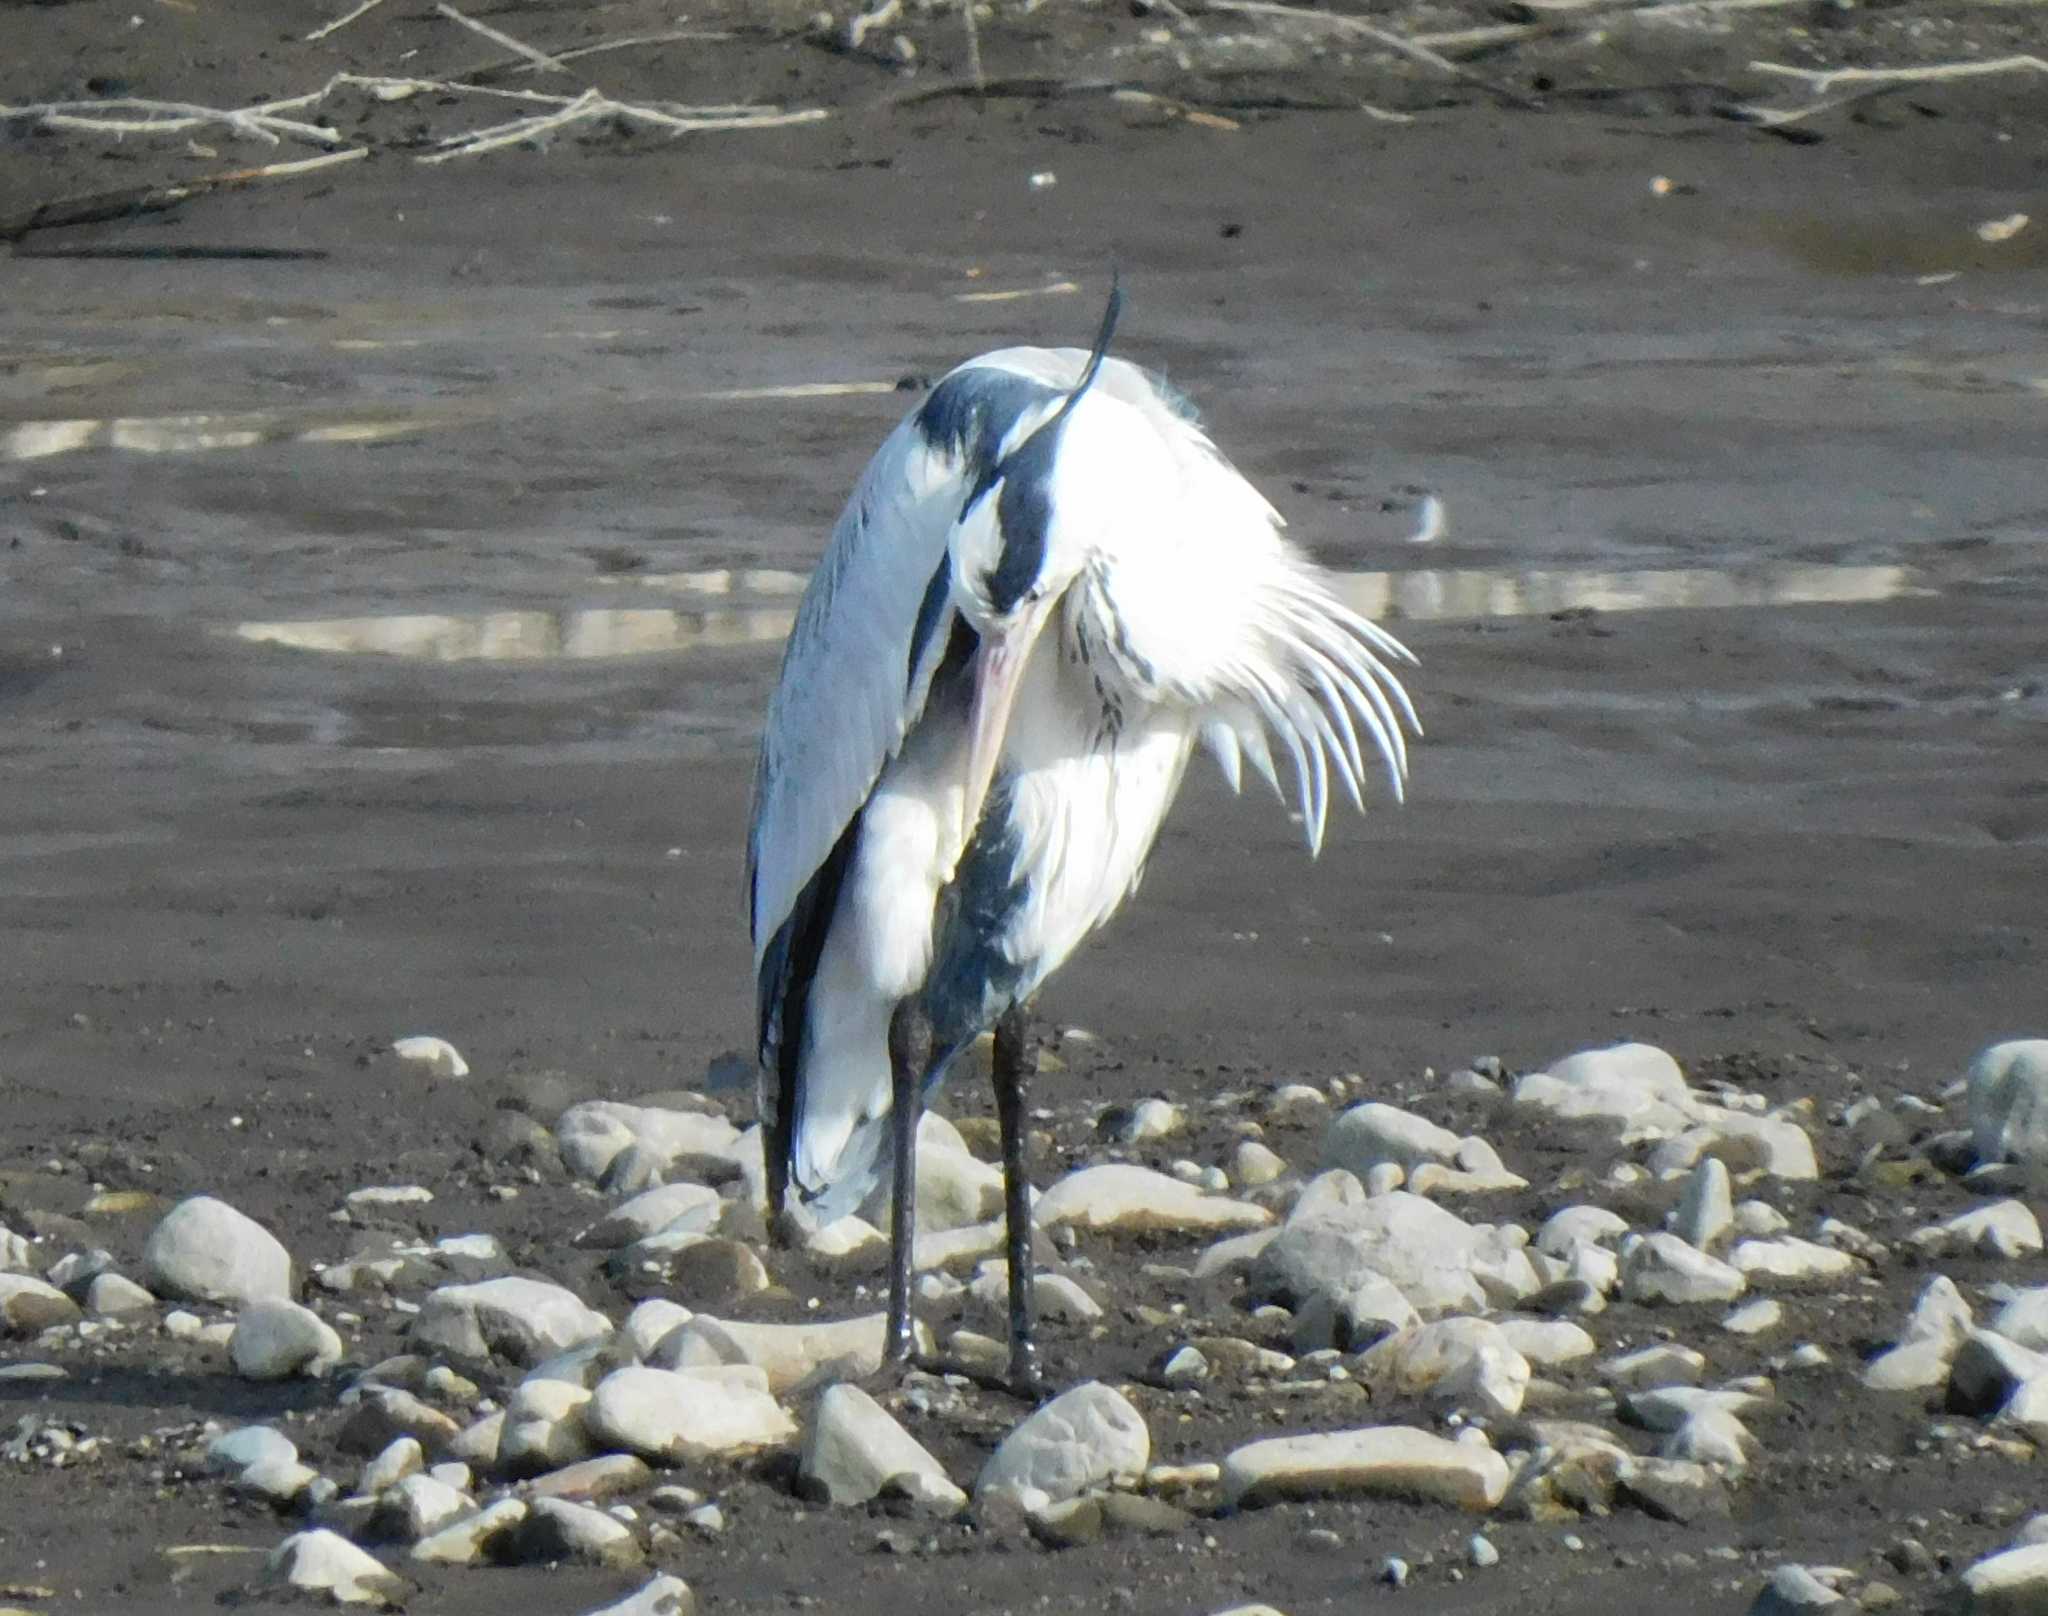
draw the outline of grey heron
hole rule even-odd
[[[1368,739],[1399,798],[1408,766],[1403,729],[1421,730],[1391,663],[1415,660],[1394,637],[1340,603],[1323,572],[1283,538],[1279,514],[1213,446],[1182,396],[1144,368],[1106,356],[1122,299],[1113,287],[1093,350],[1006,348],[968,361],[941,379],[876,452],[839,520],[796,614],[760,750],[747,864],[756,969],[760,1075],[771,1219],[780,1226],[790,1187],[824,1219],[854,1210],[892,1174],[887,1359],[913,1356],[909,1296],[917,1126],[927,1099],[962,1049],[990,1029],[1005,1192],[1011,1385],[1035,1390],[1029,1188],[1024,1155],[1027,1009],[1040,986],[1133,891],[1196,745],[1206,746],[1235,790],[1246,760],[1285,801],[1273,741],[1290,767],[1311,854],[1321,848],[1333,775],[1362,810]]]

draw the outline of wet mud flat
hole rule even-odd
[[[1803,147],[1717,121],[1458,110],[1403,126],[1294,114],[1222,130],[1069,99],[900,110],[848,104],[820,124],[623,153],[599,141],[427,169],[382,156],[319,186],[223,195],[161,217],[38,237],[8,262],[0,328],[0,811],[9,968],[0,975],[0,1224],[40,1223],[133,1262],[161,1201],[89,1214],[90,1188],[218,1194],[270,1225],[302,1262],[340,1260],[360,1235],[329,1215],[360,1184],[419,1182],[437,1198],[396,1221],[427,1237],[479,1230],[615,1315],[631,1300],[566,1239],[601,1203],[558,1180],[501,1201],[479,1149],[508,1083],[559,1071],[579,1098],[700,1087],[715,1056],[746,1045],[750,994],[738,889],[753,735],[793,590],[861,463],[926,377],[1001,342],[1085,340],[1112,259],[1130,296],[1123,351],[1169,372],[1308,545],[1415,646],[1425,723],[1410,806],[1339,826],[1314,866],[1284,813],[1197,773],[1134,907],[1047,991],[1046,1017],[1096,1034],[1043,1076],[1042,1182],[1100,1152],[1099,1109],[1163,1093],[1205,1119],[1146,1159],[1223,1159],[1231,1115],[1200,1113],[1206,1094],[1345,1076],[1489,1139],[1532,1186],[1483,1210],[1533,1227],[1611,1165],[1613,1143],[1450,1099],[1428,1078],[1490,1053],[1518,1070],[1625,1036],[1812,1111],[1823,1179],[1772,1195],[1801,1229],[1829,1213],[1889,1236],[1979,1199],[1939,1174],[1905,1196],[1874,1191],[1828,1117],[1868,1092],[1933,1102],[1992,1038],[2037,1031],[2048,802],[2040,781],[2048,277],[2024,229],[1996,252],[1975,231],[2037,202],[2042,138],[1989,109],[1846,125]],[[1836,1369],[1787,1378],[1730,1518],[1677,1523],[1625,1512],[1572,1524],[1485,1522],[1503,1563],[1468,1569],[1469,1522],[1439,1508],[1358,1502],[1248,1511],[1169,1538],[1051,1551],[796,1504],[774,1464],[689,1474],[728,1518],[675,1565],[714,1611],[883,1596],[905,1609],[1345,1607],[1383,1598],[1430,1610],[1632,1609],[1652,1585],[1695,1608],[1740,1610],[1781,1559],[1879,1567],[1903,1534],[1962,1564],[2005,1541],[2036,1468],[1937,1433],[1925,1401],[1860,1392],[1852,1366],[1893,1333],[1925,1275],[1901,1264],[1854,1292],[1783,1295],[1791,1323],[1768,1343],[1719,1337],[1710,1311],[1618,1308],[1589,1324],[1606,1350],[1676,1334],[1735,1377],[1811,1340]],[[12,1471],[0,1579],[126,1609],[190,1608],[247,1585],[257,1557],[165,1548],[274,1545],[288,1524],[181,1468],[183,1423],[276,1420],[339,1474],[332,1386],[244,1384],[219,1357],[136,1339],[56,1355],[67,1381],[0,1390],[7,1413],[70,1420],[107,1441],[95,1463]],[[1189,1295],[1152,1270],[1192,1258],[1174,1243],[1107,1238],[1082,1247],[1116,1302],[1099,1333],[1049,1331],[1055,1373],[1131,1381],[1164,1341],[1147,1308],[1260,1337],[1232,1295]],[[1140,1390],[1160,1459],[1205,1459],[1273,1430],[1429,1414],[1225,1391],[1196,1401]],[[425,1573],[421,1607],[583,1609],[636,1581],[615,1571]],[[763,1317],[864,1311],[863,1278],[774,1257]],[[428,1086],[383,1058],[392,1037],[421,1030],[455,1040],[477,1077]],[[995,1401],[928,1438],[964,1479],[1018,1412]],[[2048,1279],[2039,1258],[1945,1266],[1967,1293]],[[403,1345],[404,1314],[367,1309],[349,1348],[364,1363]],[[1317,1130],[1274,1126],[1273,1148],[1312,1170]],[[1421,1568],[1400,1594],[1371,1580],[1389,1553]],[[1445,533],[1408,542],[1433,494]],[[1674,1186],[1630,1209],[1652,1227]],[[34,187],[6,150],[9,199]]]

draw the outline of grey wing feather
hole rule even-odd
[[[912,417],[899,425],[866,468],[800,604],[768,715],[757,769],[749,857],[750,926],[758,966],[773,935],[855,816],[922,708],[931,670],[909,665],[929,592],[946,563],[948,538],[965,493],[952,457],[934,451]]]

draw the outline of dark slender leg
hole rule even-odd
[[[922,1085],[931,1054],[931,1029],[928,1017],[914,1001],[904,1000],[891,1018],[889,1041],[892,1076],[892,1137],[894,1174],[891,1213],[890,1283],[884,1359],[887,1364],[900,1366],[911,1361],[915,1347],[909,1303],[913,1238],[915,1233],[916,1141],[922,1106]]]
[[[994,1032],[993,1073],[1003,1158],[1010,1311],[1011,1387],[1019,1396],[1035,1397],[1045,1389],[1033,1335],[1033,1279],[1030,1186],[1025,1158],[1026,1084],[1030,1061],[1025,1010],[1014,1005],[998,1020]]]
[[[784,1226],[784,1215],[787,1199],[790,1146],[789,1129],[785,1120],[778,1116],[765,1131],[764,1148],[767,1201],[767,1233],[771,1243],[780,1246],[788,1243]]]

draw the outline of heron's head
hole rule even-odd
[[[1095,546],[1090,523],[1060,497],[1073,480],[1060,469],[1075,408],[1095,378],[1111,338],[1121,304],[1120,290],[1113,285],[1097,341],[1074,388],[1048,417],[1012,449],[989,465],[970,491],[948,547],[954,605],[979,636],[968,750],[963,834],[971,834],[991,785],[1025,666],[1035,644],[1077,578],[1087,569]]]

